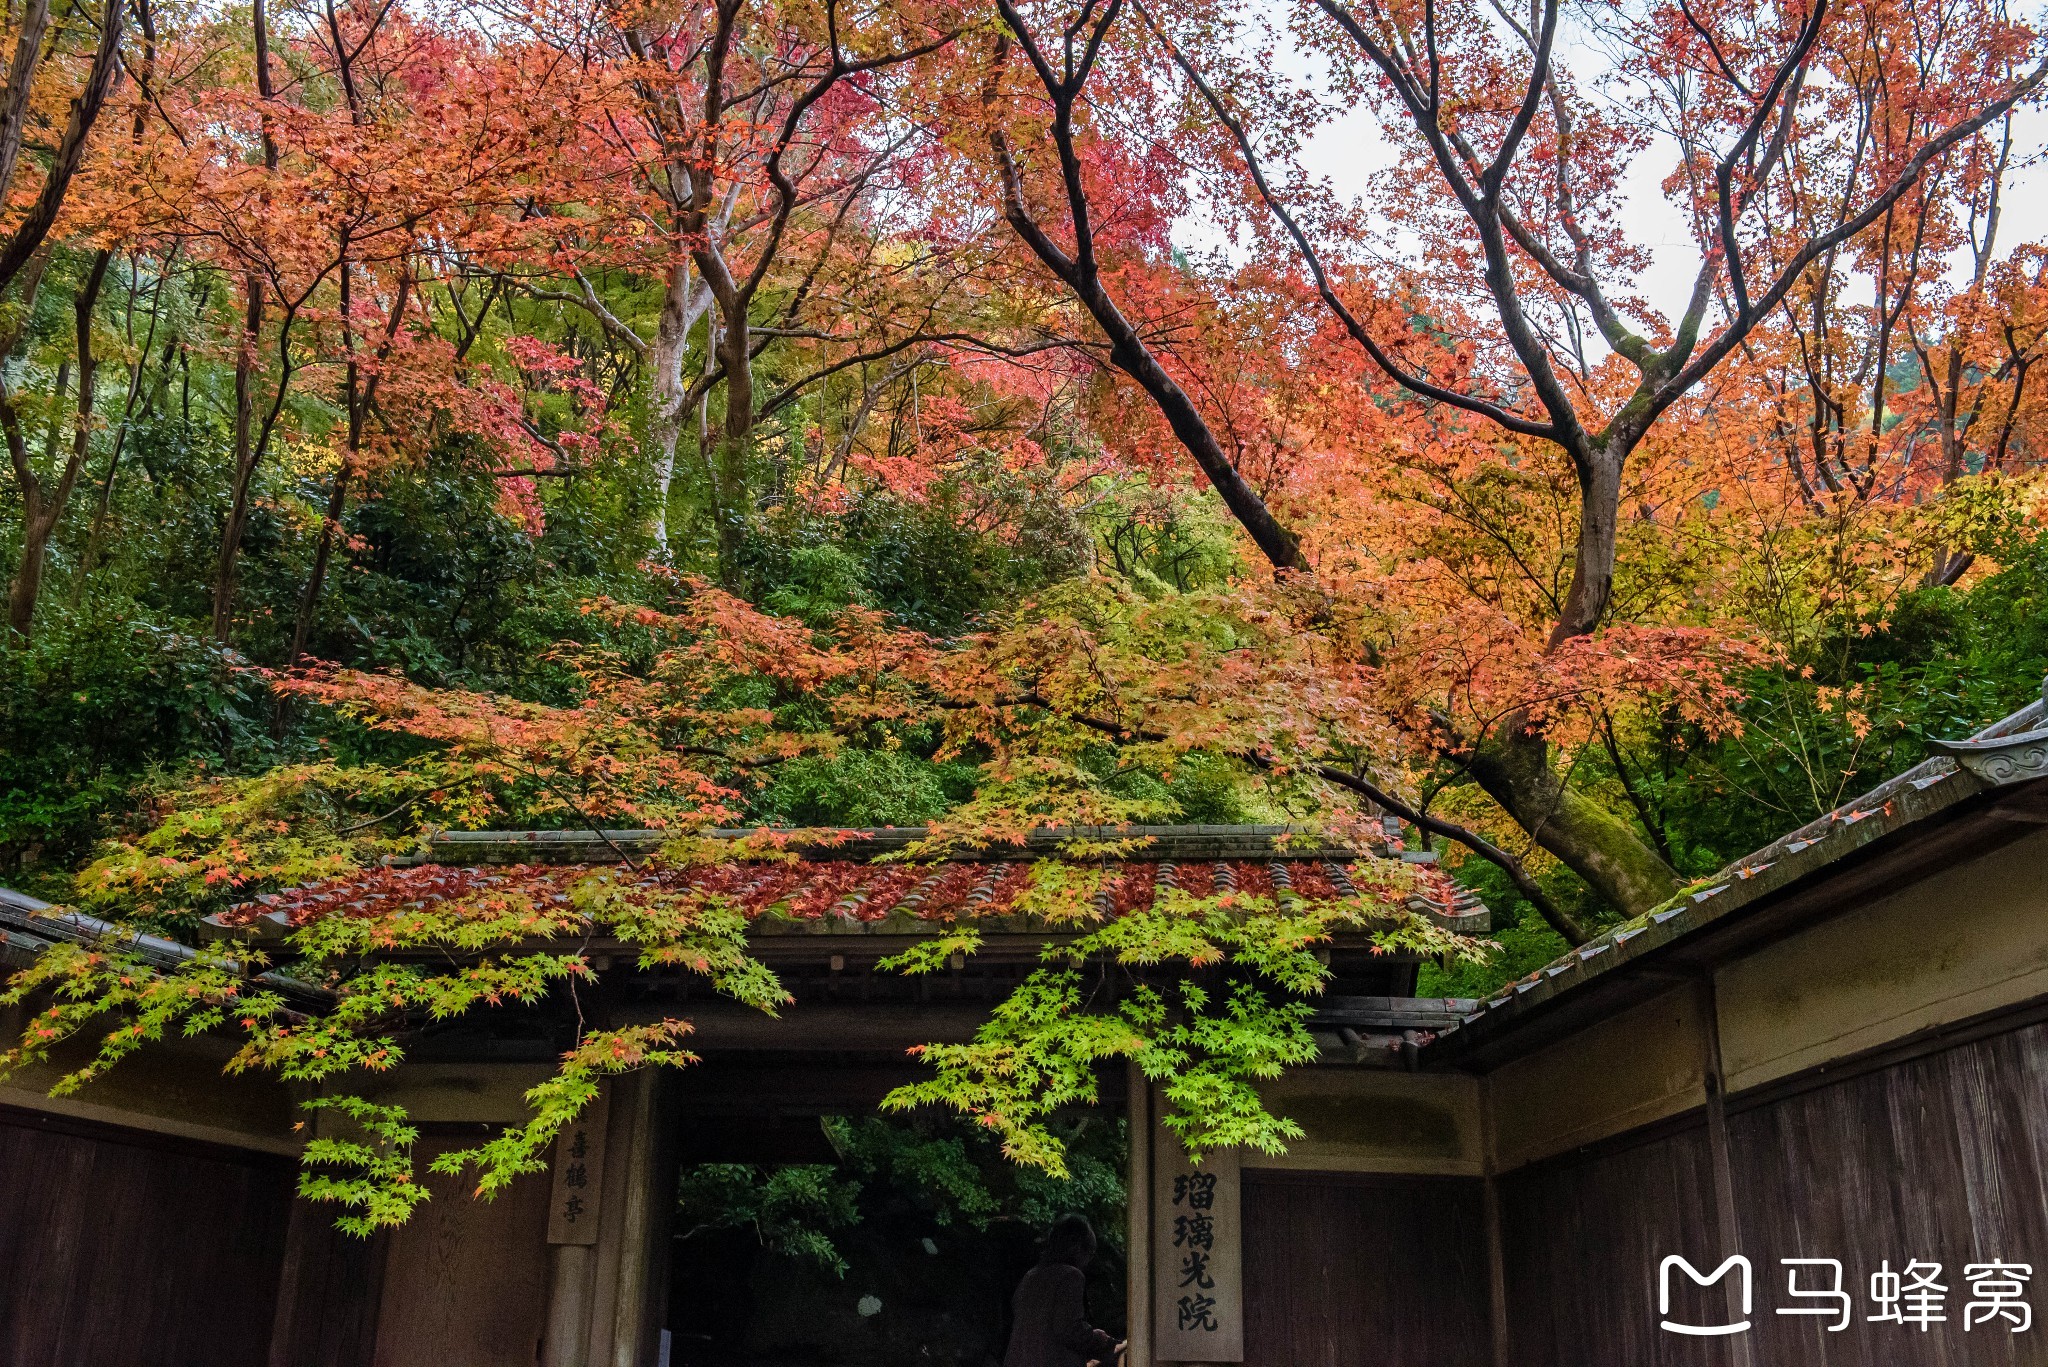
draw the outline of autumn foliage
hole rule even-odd
[[[7,669],[95,614],[158,613],[178,652],[204,650],[205,741],[134,767],[141,817],[73,822],[107,842],[53,875],[70,907],[192,941],[198,917],[369,867],[437,828],[664,829],[667,866],[788,855],[802,812],[852,810],[850,786],[929,833],[916,859],[1013,844],[1037,828],[1174,822],[1201,808],[1358,842],[1388,818],[1568,943],[1660,904],[1729,855],[1670,815],[1732,772],[1801,821],[1844,795],[1887,738],[1902,630],[2034,563],[2048,372],[2048,249],[2011,196],[2048,66],[2042,35],[1990,2],[1241,4],[1226,0],[720,0],[662,8],[588,0],[430,6],[346,1],[168,12],[127,0],[56,13],[34,0],[0,31],[17,56],[0,104],[0,426],[9,447]],[[294,926],[269,979],[218,945],[170,971],[112,943],[52,949],[7,990],[39,1011],[14,1063],[100,1031],[97,1071],[170,1029],[242,1032],[241,1064],[327,1085],[358,1136],[307,1153],[365,1229],[408,1209],[407,1121],[339,1085],[396,1063],[419,1020],[577,992],[595,970],[572,942],[593,924],[766,1010],[781,1000],[728,898],[647,894],[609,873],[572,885],[465,889],[431,915],[399,896]],[[1104,1006],[1049,967],[908,1099],[954,1105],[1001,1131],[1021,1158],[1059,1162],[1041,1121],[1116,1056],[1164,1079],[1197,1143],[1283,1143],[1250,1083],[1304,1057],[1300,1006],[1321,984],[1312,946],[1341,927],[1455,961],[1484,947],[1429,937],[1389,884],[1317,918],[1215,895],[1119,923],[1053,860],[1030,875],[1100,960],[1186,966],[1188,979]],[[528,1168],[605,1072],[688,1060],[678,1022],[582,1035],[527,1127],[470,1154],[485,1191]],[[1194,985],[1211,961],[1242,969],[1243,992]],[[703,831],[760,824],[773,834],[712,848]],[[966,926],[900,968],[974,947]],[[1991,704],[1961,683],[1942,726]],[[446,971],[404,957],[429,947],[463,958]]]

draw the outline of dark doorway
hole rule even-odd
[[[1063,1122],[1070,1172],[1063,1181],[1010,1163],[992,1139],[949,1117],[792,1119],[685,1140],[668,1300],[672,1367],[983,1367],[1000,1361],[1009,1332],[1009,1299],[1053,1220],[1066,1213],[1084,1214],[1097,1228],[1101,1246],[1088,1274],[1088,1311],[1093,1322],[1122,1338],[1124,1321],[1127,1136],[1120,1108],[1107,1108]],[[743,1157],[752,1161],[702,1161],[707,1146],[721,1159]]]

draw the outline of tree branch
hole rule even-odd
[[[1310,763],[1305,769],[1321,780],[1363,797],[1410,824],[1463,845],[1504,872],[1515,887],[1562,937],[1575,946],[1585,943],[1591,935],[1568,913],[1556,905],[1515,858],[1468,828],[1431,815],[1403,801],[1363,777],[1327,765]],[[1042,695],[1030,691],[1013,701],[1042,708],[1088,729],[1121,740],[1165,741],[1163,734],[1080,713],[1063,712]],[[1254,750],[1227,750],[1230,757],[1269,773],[1281,771],[1284,766]]]

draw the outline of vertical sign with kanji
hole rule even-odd
[[[1236,1151],[1212,1151],[1194,1166],[1171,1130],[1155,1130],[1153,1185],[1154,1357],[1162,1362],[1229,1363],[1243,1361],[1239,1165]]]
[[[609,1087],[602,1087],[581,1115],[558,1134],[553,1166],[553,1181],[548,1234],[549,1244],[590,1245],[597,1241],[608,1113]]]

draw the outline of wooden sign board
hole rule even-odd
[[[1181,1363],[1236,1363],[1244,1360],[1239,1161],[1235,1150],[1209,1152],[1199,1166],[1192,1164],[1172,1130],[1154,1127],[1152,1212],[1153,1356],[1158,1361]]]
[[[549,1244],[590,1245],[597,1243],[610,1092],[610,1086],[603,1086],[581,1115],[558,1134],[554,1158],[548,1236]]]

